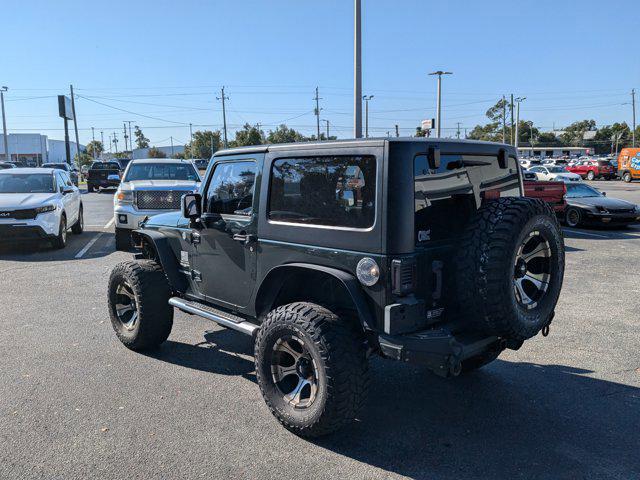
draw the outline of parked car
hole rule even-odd
[[[206,170],[207,168],[209,163],[209,159],[195,159],[194,163],[197,169],[202,170]]]
[[[623,148],[618,157],[618,176],[624,181],[628,183],[633,180],[640,179],[640,148]]]
[[[566,182],[546,181],[530,181],[526,180],[523,182],[524,186],[524,194],[526,197],[539,199],[547,203],[557,215],[563,216],[566,206],[566,201],[565,197],[567,191]]]
[[[534,166],[528,171],[535,173],[538,179],[538,180],[549,181],[576,182],[581,180],[580,176],[576,174],[568,172],[564,166]]]
[[[572,228],[581,225],[625,225],[636,223],[640,218],[640,207],[628,201],[607,197],[605,192],[601,192],[597,189],[583,183],[567,184],[567,192],[566,196],[567,204],[565,211],[565,223]]]
[[[66,171],[58,169],[46,168],[17,168],[0,170],[0,242],[16,244],[28,240],[47,240],[56,248],[65,248],[67,240],[67,231],[70,227],[74,234],[81,234],[84,228],[82,199],[78,188],[74,185]]]
[[[531,167],[538,166],[542,164],[541,160],[536,158],[530,158],[528,159],[520,159],[519,161],[522,167],[526,169],[530,169]]]
[[[524,181],[537,181],[537,177],[536,173],[531,171],[527,169],[522,168],[521,170],[522,172],[522,176]]]
[[[116,161],[98,161],[93,163],[88,171],[87,182],[87,188],[88,192],[92,192],[101,188],[117,187],[120,183],[122,174],[122,169],[120,163]]]
[[[52,168],[64,171],[68,173],[74,185],[78,186],[79,182],[79,177],[77,167],[74,165],[70,165],[66,163],[46,163],[41,166],[43,168]]]
[[[123,262],[113,268],[108,285],[108,310],[115,333],[125,346],[137,352],[164,343],[172,329],[174,307],[254,337],[256,378],[266,404],[283,426],[296,434],[310,437],[330,433],[352,420],[363,402],[368,382],[368,355],[376,354],[398,361],[422,364],[440,376],[455,376],[481,367],[496,359],[505,348],[518,349],[528,339],[548,330],[561,287],[564,269],[564,243],[557,220],[549,206],[540,200],[523,198],[515,148],[504,144],[440,139],[392,138],[246,147],[216,152],[200,192],[183,195],[181,211],[157,215],[142,222],[132,237],[140,250],[136,260]]]
[[[617,175],[617,171],[608,160],[597,159],[599,160],[584,160],[572,166],[567,166],[567,171],[580,175],[581,178],[585,178],[591,182],[597,178],[603,178],[608,180],[615,179]]]
[[[12,163],[8,162],[0,162],[0,170],[16,168],[16,165]]]
[[[125,171],[121,183],[114,197],[114,208],[116,249],[126,251],[131,249],[131,232],[139,226],[140,222],[146,218],[173,210],[179,210],[181,198],[183,194],[195,191],[199,188],[201,179],[192,162],[187,160],[151,159],[131,161]]]

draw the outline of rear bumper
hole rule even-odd
[[[378,335],[378,343],[383,356],[396,360],[424,365],[440,376],[445,377],[454,376],[460,373],[462,361],[481,354],[492,349],[504,349],[506,345],[503,340],[496,337],[455,336],[445,328],[426,330],[412,334],[392,336],[384,334]]]

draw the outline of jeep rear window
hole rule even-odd
[[[277,159],[273,162],[271,175],[268,218],[273,221],[277,221],[310,225],[351,228],[368,228],[373,226],[375,215],[376,161],[373,156],[318,156],[314,157]]]

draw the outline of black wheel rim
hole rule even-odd
[[[580,215],[578,211],[574,209],[570,209],[567,213],[567,224],[572,227],[574,227],[578,225],[580,219]]]
[[[130,331],[134,329],[138,320],[138,316],[137,305],[134,292],[130,285],[127,281],[123,281],[117,285],[115,293],[116,297],[115,305],[116,315],[118,319],[122,324],[125,329]]]
[[[537,306],[547,293],[550,281],[551,257],[551,250],[549,242],[545,236],[539,231],[533,231],[523,240],[517,252],[514,265],[513,287],[517,302],[526,309],[532,309]]]
[[[294,408],[301,409],[310,407],[316,399],[318,391],[318,372],[317,367],[304,341],[295,335],[278,338],[274,345],[271,357],[271,367],[272,379],[284,402]]]

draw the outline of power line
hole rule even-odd
[[[100,105],[127,113],[150,119],[161,121],[169,123],[173,123],[179,125],[189,125],[182,122],[177,122],[156,117],[149,116],[110,105],[79,95],[77,95],[78,97]]]

